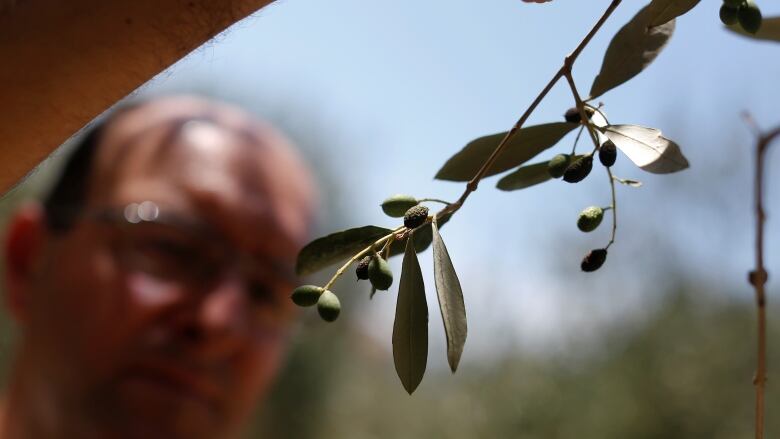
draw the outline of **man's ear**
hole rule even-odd
[[[19,208],[12,217],[7,228],[4,248],[5,282],[5,302],[7,308],[18,322],[23,324],[27,318],[30,289],[34,286],[38,274],[37,269],[42,252],[46,236],[46,231],[42,206],[36,203],[28,203]]]

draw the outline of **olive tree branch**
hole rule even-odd
[[[569,75],[574,62],[618,6],[623,0],[613,0],[600,18],[571,54],[566,57],[563,64],[515,124],[507,133],[474,176],[467,184],[466,189],[458,200],[443,209],[436,214],[438,219],[444,215],[453,213],[461,208],[470,194],[476,190],[479,183],[504,149],[508,142],[522,127],[533,112],[557,82],[568,73]]]
[[[357,261],[364,256],[371,252],[379,245],[384,243],[389,240],[393,239],[396,234],[397,233],[405,229],[405,226],[401,226],[379,239],[356,254],[340,267],[324,287],[322,289],[328,290],[343,273],[348,269],[350,265]]]
[[[421,227],[435,220],[441,220],[444,216],[453,214],[461,208],[470,194],[476,190],[480,182],[514,135],[520,130],[530,116],[559,80],[564,77],[571,78],[571,72],[574,62],[618,6],[621,4],[622,0],[612,0],[609,6],[588,33],[573,51],[564,60],[563,64],[503,138],[485,161],[472,179],[468,182],[464,191],[460,198],[453,203],[449,203],[434,215],[428,217]],[[403,234],[397,238],[402,240],[411,231],[405,232],[403,226],[396,229],[388,235],[384,236],[352,257],[342,266],[338,270],[323,288],[328,289],[345,271],[349,266],[380,245],[395,236],[399,231]],[[585,111],[582,101],[577,98],[581,114]],[[595,136],[591,126],[587,126],[591,136]],[[425,201],[440,201],[432,199],[425,199]],[[583,116],[582,121],[588,121]]]

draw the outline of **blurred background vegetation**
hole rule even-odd
[[[381,305],[384,314],[393,314],[394,288],[368,301],[368,286],[354,283],[350,275],[338,283],[345,309],[337,324],[324,324],[315,313],[304,313],[294,336],[287,363],[269,399],[260,408],[247,437],[292,438],[511,438],[746,438],[752,435],[755,312],[749,288],[741,287],[741,297],[710,280],[686,273],[670,264],[657,271],[664,274],[663,287],[626,319],[609,317],[607,323],[583,334],[570,327],[564,337],[526,345],[507,331],[495,331],[489,336],[471,336],[487,346],[467,346],[462,367],[453,376],[443,362],[444,348],[440,337],[431,342],[429,372],[414,396],[406,395],[393,370],[389,337],[383,339],[366,326],[366,318]],[[330,167],[319,167],[319,178],[329,189],[324,191],[327,216],[318,229],[322,233],[355,221],[348,216],[349,191]],[[0,216],[4,222],[15,205],[41,193],[68,151],[68,144],[2,200]],[[274,110],[255,108],[293,137],[311,161],[328,148],[328,136],[312,136]],[[560,310],[573,305],[583,321],[605,322],[597,308],[588,307],[588,290],[562,296]],[[779,357],[780,326],[775,323],[780,308],[769,302],[770,377]],[[770,380],[767,405],[768,432],[780,431],[780,416],[772,416],[780,407],[780,393]],[[14,330],[3,315],[0,363],[4,369],[13,350]],[[619,297],[620,277],[593,285]],[[429,297],[432,330],[441,325],[434,297]],[[522,309],[506,309],[512,319],[528,318]],[[467,305],[478,294],[491,294],[489,289],[466,292]],[[657,235],[634,235],[640,248]],[[559,277],[573,277],[569,269],[560,268]],[[473,323],[490,317],[469,313]],[[312,282],[323,281],[329,274],[328,269]],[[664,243],[656,243],[650,248],[663,252]]]
[[[605,267],[589,276],[578,271],[582,255],[608,240],[608,226],[585,236],[574,228],[578,211],[587,206],[608,204],[608,185],[599,171],[578,186],[552,182],[525,191],[502,193],[488,179],[442,232],[463,284],[470,330],[460,369],[453,375],[446,366],[444,339],[430,272],[430,250],[420,256],[428,288],[431,335],[428,374],[412,397],[405,393],[394,371],[390,344],[396,287],[368,301],[368,288],[347,276],[335,285],[344,305],[339,322],[326,324],[306,309],[292,341],[288,362],[271,396],[260,409],[248,437],[285,438],[709,438],[752,438],[755,355],[755,307],[746,274],[752,264],[751,137],[737,114],[749,108],[764,127],[778,122],[780,60],[777,45],[750,42],[722,31],[715,2],[705,2],[681,19],[671,44],[648,71],[605,98],[610,121],[657,126],[680,144],[693,167],[672,177],[642,174],[621,155],[614,169],[618,176],[643,180],[642,189],[618,187],[619,234]],[[300,0],[275,4],[192,55],[139,91],[136,98],[174,92],[195,92],[233,101],[270,120],[289,134],[314,166],[323,189],[317,235],[364,224],[394,225],[377,207],[383,198],[397,192],[448,199],[459,195],[463,185],[430,181],[440,165],[472,138],[507,129],[608,2],[557,1],[542,6],[507,0],[491,2],[398,0],[394,2]],[[774,379],[780,354],[777,296],[778,240],[777,152],[769,155],[767,260],[769,269],[767,435],[780,433],[780,393]],[[578,62],[576,76],[586,89],[610,38],[645,2],[626,2]],[[67,144],[0,203],[0,224],[19,201],[39,194],[68,150]],[[572,99],[563,85],[541,106],[532,123],[559,120]],[[7,368],[15,337],[9,318],[0,315],[0,368]],[[765,15],[780,15],[779,6],[762,1]],[[571,148],[569,138],[540,160]],[[330,277],[327,269],[310,282]]]
[[[752,438],[753,394],[751,379],[754,369],[753,308],[743,302],[714,302],[705,298],[713,291],[700,291],[696,285],[681,285],[669,293],[661,306],[636,328],[604,332],[598,352],[585,352],[575,346],[566,355],[540,356],[517,350],[461,368],[454,376],[443,368],[430,372],[413,396],[406,395],[395,376],[390,359],[358,330],[342,331],[310,321],[293,349],[289,365],[259,421],[260,437],[331,438],[504,438],[723,438]],[[767,432],[780,431],[780,394],[770,380],[767,402]],[[780,357],[776,342],[770,343],[770,372]],[[779,340],[780,330],[777,324],[770,325],[769,340]],[[778,307],[771,308],[770,315],[777,315]]]

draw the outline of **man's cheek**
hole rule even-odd
[[[236,375],[240,378],[234,382],[235,388],[233,395],[235,395],[233,403],[237,406],[236,414],[240,421],[250,415],[258,403],[262,400],[269,390],[280,367],[284,356],[286,341],[286,337],[279,336],[272,338],[265,337],[262,343],[256,343],[251,349],[251,354],[244,358],[238,366],[239,373]]]
[[[54,283],[48,290],[51,297],[39,305],[46,320],[39,323],[47,326],[52,340],[60,344],[59,348],[70,353],[71,360],[81,363],[82,373],[96,373],[109,367],[117,353],[125,347],[123,340],[128,338],[127,322],[132,313],[123,297],[122,287],[115,281],[117,273],[110,260],[104,254],[93,254],[92,257],[85,257],[79,260],[64,261],[52,277]]]

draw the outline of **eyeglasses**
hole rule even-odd
[[[238,274],[252,303],[252,322],[262,326],[276,326],[288,323],[290,311],[288,293],[296,283],[293,270],[268,257],[259,257],[242,252],[230,245],[228,240],[207,222],[194,216],[161,209],[156,203],[145,201],[141,203],[132,203],[122,208],[105,208],[86,211],[80,217],[110,226],[116,231],[111,242],[111,248],[115,258],[125,272],[139,274],[165,288],[178,288],[194,294],[203,294],[216,286],[230,271]]]

